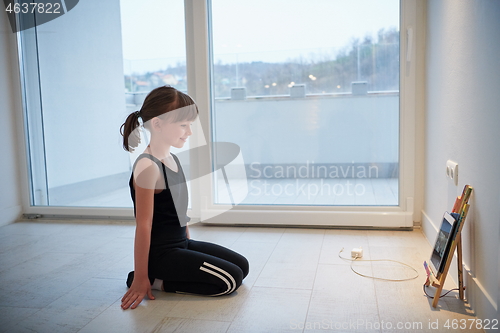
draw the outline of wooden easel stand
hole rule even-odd
[[[458,280],[459,296],[461,300],[464,300],[463,283],[463,275],[462,252],[461,231],[463,224],[462,223],[456,237],[456,241],[452,246],[450,250],[448,258],[444,269],[437,279],[431,276],[427,280],[425,284],[427,286],[431,285],[436,288],[437,288],[434,296],[432,306],[436,308],[443,288],[444,286],[446,277],[447,277],[450,266],[453,259],[453,254],[456,248],[457,251],[458,267]]]

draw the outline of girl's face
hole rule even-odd
[[[176,122],[172,123],[167,120],[163,120],[161,126],[161,135],[164,142],[171,146],[178,148],[182,148],[187,141],[188,137],[192,135],[191,127],[194,121],[184,121]]]

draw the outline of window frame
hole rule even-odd
[[[415,100],[416,90],[415,53],[415,39],[407,35],[413,33],[413,28],[416,24],[416,0],[401,0],[400,5],[400,112],[399,128],[400,134],[399,154],[400,158],[399,206],[334,206],[246,205],[232,207],[229,205],[213,204],[213,177],[206,177],[193,189],[193,193],[200,193],[200,198],[193,207],[194,216],[207,223],[218,224],[239,224],[248,225],[257,224],[280,225],[308,225],[303,221],[315,221],[310,225],[325,226],[375,227],[413,228],[415,181]],[[186,36],[188,72],[188,91],[195,99],[200,108],[200,117],[206,141],[211,143],[212,127],[210,119],[214,105],[213,92],[210,85],[211,64],[210,33],[209,34],[211,0],[202,1],[192,0],[185,0],[186,16]],[[211,172],[211,163],[208,156],[204,163],[200,165],[200,171]]]
[[[237,224],[250,225],[254,224],[281,225],[371,227],[412,228],[414,223],[414,204],[416,171],[415,167],[416,155],[416,91],[417,87],[415,59],[417,53],[416,38],[409,38],[409,30],[415,32],[415,28],[424,29],[417,25],[417,0],[400,0],[400,136],[399,153],[400,159],[399,206],[268,206],[250,205],[230,207],[226,205],[212,204],[212,160],[210,155],[202,156],[191,156],[191,167],[208,176],[191,183],[191,208],[188,212],[194,222],[201,220],[205,223],[218,224]],[[203,133],[194,133],[191,139],[195,142],[211,142],[212,133],[211,122],[213,103],[210,74],[211,70],[210,16],[211,0],[184,0],[185,16],[188,92],[198,104]],[[23,162],[23,169],[28,178],[28,186],[23,186],[23,213],[34,216],[81,219],[88,218],[114,220],[134,220],[132,208],[59,207],[51,206],[35,206],[31,192],[30,154],[29,137],[27,129],[29,119],[27,111],[30,102],[27,97],[24,65],[25,53],[21,32],[17,32],[19,71],[21,80],[24,134],[26,153]],[[303,221],[315,221],[308,224]]]

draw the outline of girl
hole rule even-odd
[[[190,239],[187,223],[190,219],[187,215],[188,195],[185,177],[181,166],[176,156],[169,151],[171,147],[181,148],[191,134],[191,125],[198,115],[198,109],[191,97],[169,86],[164,86],[155,89],[148,94],[141,109],[129,115],[121,128],[124,149],[131,152],[139,143],[139,118],[143,120],[144,127],[150,131],[151,137],[150,143],[146,150],[137,158],[129,184],[136,218],[136,227],[134,249],[134,271],[130,272],[127,279],[129,289],[123,297],[121,305],[123,309],[136,308],[146,295],[153,300],[152,289],[174,292],[214,296],[230,294],[238,288],[248,273],[249,265],[245,257],[231,250],[215,244]]]

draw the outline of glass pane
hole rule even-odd
[[[272,0],[241,1],[227,0],[212,0],[213,82],[214,107],[213,114],[213,139],[218,142],[231,142],[240,146],[246,170],[246,178],[229,180],[236,188],[248,188],[248,193],[240,204],[279,205],[398,205],[399,163],[399,0],[282,1]],[[231,202],[226,179],[217,171],[215,177],[215,204],[227,204]]]
[[[70,13],[25,32],[25,42],[36,43],[39,77],[34,68],[25,66],[25,78],[29,85],[39,85],[40,108],[28,106],[28,118],[34,119],[29,125],[30,144],[36,136],[38,145],[30,150],[43,151],[43,157],[31,158],[34,205],[104,207],[132,207],[128,184],[135,155],[123,151],[119,129],[129,113],[140,109],[142,102],[149,91],[158,86],[169,84],[181,90],[186,90],[186,78],[183,0],[160,1],[146,0],[139,5],[133,0],[114,0],[96,2],[81,1]],[[36,90],[26,90],[32,100],[36,100]],[[32,123],[38,119],[37,127]],[[36,35],[36,39],[29,36]]]
[[[184,0],[170,0],[166,1],[152,0],[141,1],[140,6],[135,0],[120,0],[123,53],[124,78],[126,101],[126,110],[122,116],[125,117],[132,112],[140,109],[145,98],[150,91],[159,86],[170,85],[187,94],[187,74],[186,70],[184,4]],[[136,159],[146,148],[148,144],[148,131],[143,129],[142,134],[145,139],[130,157],[131,168]],[[182,168],[189,178],[189,154],[182,154]],[[190,149],[190,141],[188,140],[182,149],[171,147],[172,153],[176,154]],[[191,207],[191,196],[189,196],[189,207]],[[190,181],[187,185],[190,193]]]

